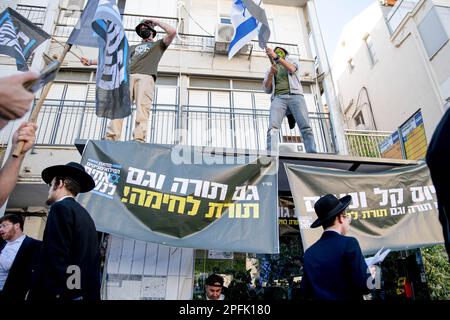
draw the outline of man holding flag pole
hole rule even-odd
[[[272,139],[278,139],[278,134],[284,117],[289,110],[299,126],[307,153],[316,153],[316,147],[313,133],[309,123],[308,111],[303,94],[303,89],[300,80],[298,63],[288,58],[288,54],[287,50],[281,47],[276,47],[275,50],[267,47],[266,52],[270,59],[275,62],[266,73],[263,83],[265,92],[272,94],[269,123],[269,128],[267,134],[267,149],[272,150]]]
[[[135,127],[133,131],[133,140],[138,142],[145,143],[148,137],[147,131],[151,108],[154,98],[155,84],[159,63],[163,55],[176,36],[176,29],[169,25],[160,21],[153,19],[144,19],[136,26],[135,31],[142,39],[141,43],[130,47],[129,52],[130,81],[130,89],[129,87],[131,101],[134,101],[136,105]],[[108,125],[105,137],[106,140],[117,141],[121,139],[124,116],[119,118],[114,118]],[[87,66],[99,64],[97,60],[81,57],[81,63]],[[162,39],[156,40],[157,32],[154,27],[159,27],[167,33]]]
[[[303,91],[300,80],[298,63],[288,58],[288,53],[286,49],[277,46],[274,50],[267,47],[267,43],[270,37],[270,31],[267,18],[264,9],[260,7],[262,0],[234,0],[231,12],[231,17],[232,23],[235,29],[235,33],[230,45],[228,55],[230,59],[247,43],[258,35],[259,46],[265,50],[271,62],[271,68],[266,74],[263,84],[265,92],[272,94],[272,100],[270,112],[269,129],[267,135],[267,149],[272,150],[272,137],[278,139],[279,128],[285,115],[288,115],[289,125],[292,130],[295,126],[295,122],[299,125],[305,145],[306,152],[316,153],[316,148],[313,133],[310,127],[307,108],[303,95]]]

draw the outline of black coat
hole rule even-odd
[[[359,245],[355,238],[343,236],[333,231],[326,231],[319,240],[306,250],[304,257],[303,275],[301,283],[301,294],[305,299],[324,300],[362,300],[363,295],[371,292],[367,284],[370,275]]]
[[[44,233],[39,265],[29,297],[31,300],[40,299],[61,299],[70,300],[81,297],[85,300],[100,300],[100,249],[95,225],[90,215],[83,207],[70,197],[53,204],[50,209],[46,226]],[[67,283],[73,284],[74,272],[68,272],[68,266],[79,266],[81,278],[81,288],[68,288]]]
[[[25,300],[26,295],[31,287],[32,279],[32,275],[37,266],[38,257],[41,245],[41,241],[36,240],[27,236],[26,236],[19,249],[12,265],[0,296],[0,300]],[[2,241],[0,244],[0,253],[4,248],[7,241]]]
[[[450,110],[449,108],[438,125],[434,133],[427,151],[426,161],[429,168],[432,180],[435,187],[438,201],[439,211],[439,219],[442,225],[445,244],[450,262]]]

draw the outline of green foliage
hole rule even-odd
[[[379,144],[384,138],[380,137],[375,138],[375,137],[366,136],[362,135],[347,135],[347,142],[350,150],[350,154],[356,156],[365,157],[378,158],[380,157]]]
[[[250,269],[245,272],[241,271],[238,271],[231,269],[226,270],[226,274],[231,274],[233,277],[233,279],[224,293],[227,300],[249,300],[250,297],[249,292],[249,285],[251,284],[251,280]]]
[[[426,275],[428,283],[430,294],[432,300],[450,300],[450,265],[447,254],[445,250],[444,246],[440,245],[441,246],[436,246],[425,248],[421,250],[426,272]]]

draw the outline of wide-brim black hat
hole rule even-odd
[[[62,177],[69,177],[76,181],[80,186],[80,193],[88,192],[95,187],[95,183],[92,177],[87,173],[82,165],[78,163],[74,162],[70,162],[65,165],[57,165],[49,167],[43,170],[41,174],[43,180],[48,184],[52,183],[53,178],[57,176]]]
[[[141,26],[145,26],[149,28],[153,35],[151,36],[154,38],[156,37],[157,33],[155,29],[147,23],[145,22],[147,21],[143,20],[136,26],[135,30],[137,34],[141,37],[142,37],[140,31]]]
[[[314,206],[318,219],[311,224],[311,228],[316,228],[320,226],[325,222],[328,221],[340,213],[347,208],[352,200],[352,197],[349,195],[343,197],[339,199],[335,197],[335,196],[331,194],[327,194],[319,199]]]

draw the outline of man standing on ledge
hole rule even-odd
[[[143,40],[140,44],[136,45],[130,47],[130,100],[135,102],[136,106],[135,127],[133,133],[133,140],[140,142],[146,142],[148,123],[150,115],[150,111],[154,98],[155,81],[156,81],[158,65],[165,51],[172,42],[176,35],[176,29],[164,23],[155,20],[147,19],[140,22],[135,28],[136,32]],[[105,135],[106,140],[118,141],[121,137],[123,123],[123,119],[115,119],[110,121]],[[154,28],[158,26],[168,34],[162,39],[155,41],[157,33]],[[92,60],[82,57],[81,62],[85,65],[97,64],[97,60]]]
[[[281,47],[277,47],[273,50],[267,47],[266,52],[269,57],[274,63],[267,72],[263,84],[265,92],[272,93],[269,124],[267,135],[267,149],[271,151],[272,145],[272,139],[278,139],[278,135],[283,119],[288,109],[290,111],[299,127],[307,153],[316,153],[316,147],[312,130],[310,126],[307,107],[303,94],[303,89],[300,80],[298,63],[293,60],[289,59],[287,50]]]

